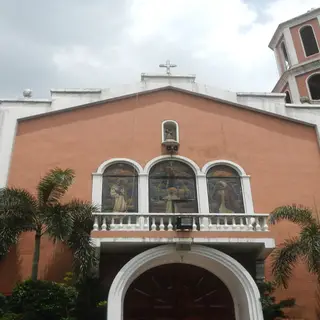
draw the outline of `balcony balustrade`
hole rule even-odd
[[[171,231],[175,231],[177,228],[177,218],[182,217],[187,217],[191,218],[192,224],[191,231],[204,231],[227,232],[233,231],[238,232],[265,232],[269,231],[268,226],[268,214],[245,214],[234,213],[230,214],[212,213],[130,213],[94,213],[94,226],[93,231],[104,231],[108,232],[117,231],[152,231],[156,232]]]

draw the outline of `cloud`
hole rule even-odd
[[[113,84],[129,83],[139,81],[141,72],[164,72],[158,69],[158,65],[169,58],[179,66],[173,71],[180,74],[191,73],[197,74],[197,81],[229,90],[242,91],[270,91],[277,80],[278,76],[272,51],[268,48],[268,44],[278,24],[318,5],[318,0],[230,0],[226,1],[198,0],[91,0],[58,0],[49,2],[40,0],[23,1],[15,0],[8,1],[0,0],[1,5],[0,18],[0,35],[2,46],[0,53],[0,96],[19,96],[25,87],[31,87],[37,96],[47,96],[51,87],[107,87]]]

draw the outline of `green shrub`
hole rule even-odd
[[[291,298],[290,299],[282,300],[277,303],[275,298],[273,294],[276,288],[276,286],[271,282],[264,282],[258,285],[261,297],[261,302],[264,316],[264,320],[283,319],[287,317],[283,309],[288,308],[295,306],[295,299]]]
[[[63,318],[69,318],[73,316],[77,297],[77,292],[75,288],[70,286],[49,281],[35,280],[37,281],[28,280],[19,284],[14,289],[10,301],[10,310],[11,312],[24,315],[23,316],[22,320],[60,320]]]

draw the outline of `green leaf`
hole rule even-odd
[[[300,225],[303,226],[316,223],[316,221],[312,214],[311,210],[302,206],[290,205],[292,206],[282,206],[275,209],[270,215],[269,220],[271,224],[274,224],[282,220],[287,220]]]
[[[286,289],[288,285],[288,280],[292,275],[293,269],[299,257],[303,252],[304,247],[301,243],[299,238],[296,237],[291,239],[285,240],[283,244],[275,249],[274,250],[271,255],[272,261],[272,272],[275,278],[275,283],[282,286]]]
[[[14,188],[4,188],[0,190],[0,256],[6,254],[9,250],[11,246],[17,243],[20,234],[25,231],[30,231],[35,229],[35,223],[37,211],[37,201],[34,196],[24,189]]]
[[[65,194],[74,181],[75,175],[74,171],[71,169],[66,169],[54,168],[47,174],[42,178],[37,187],[38,193],[38,200],[41,208],[42,206],[56,204]]]

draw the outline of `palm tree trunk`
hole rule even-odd
[[[40,250],[41,234],[37,232],[36,233],[35,238],[35,242],[33,258],[32,269],[31,279],[34,281],[37,280],[38,276],[38,270],[40,255]]]

